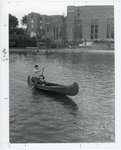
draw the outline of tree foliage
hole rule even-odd
[[[24,26],[27,25],[27,15],[24,15],[21,20],[21,24]]]
[[[74,40],[81,40],[82,38],[82,21],[83,20],[79,19],[79,17],[76,18],[75,16],[74,23],[73,36]]]
[[[24,29],[22,28],[13,28],[9,30],[9,34],[12,35],[24,35],[25,33]]]
[[[60,38],[64,41],[66,40],[67,34],[67,28],[66,23],[66,19],[63,15],[62,19],[62,23],[61,30],[59,34]]]
[[[16,28],[18,26],[18,22],[19,22],[17,18],[14,16],[10,14],[9,15],[9,29],[14,28]]]

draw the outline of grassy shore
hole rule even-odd
[[[48,51],[53,52],[81,52],[79,51],[88,52],[107,52],[114,51],[114,44],[111,44],[109,48],[107,45],[108,44],[102,43],[95,43],[97,44],[93,44],[89,46],[84,46],[76,48],[55,48],[47,49],[43,49],[36,47],[19,48],[10,48],[9,50],[10,54],[11,52],[18,53],[26,53],[31,52],[36,53],[41,51],[42,52],[50,52]]]

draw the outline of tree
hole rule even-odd
[[[82,38],[82,20],[80,19],[76,19],[75,18],[74,23],[73,36],[75,40],[80,41]]]
[[[61,30],[59,34],[60,38],[62,39],[63,43],[65,43],[67,39],[67,28],[66,21],[66,17],[63,16],[62,19],[62,23]]]
[[[9,15],[9,29],[16,28],[18,26],[18,22],[19,22],[17,18],[14,16],[10,14]]]
[[[24,26],[28,25],[27,24],[27,15],[24,15],[21,20],[21,24]]]

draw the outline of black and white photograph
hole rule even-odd
[[[18,143],[115,143],[115,27],[115,17],[114,13],[115,7],[112,3],[106,4],[94,3],[91,5],[87,3],[82,3],[78,1],[45,1],[33,2],[9,2],[9,9],[8,19],[9,23],[9,142],[17,144]]]

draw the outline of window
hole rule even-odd
[[[54,29],[54,41],[55,39],[55,27]]]
[[[33,28],[33,19],[31,19],[31,28]]]
[[[93,39],[94,29],[94,25],[91,25],[91,39]]]
[[[31,24],[31,28],[34,28],[33,25],[34,24]]]
[[[95,19],[95,25],[98,25],[98,19]]]
[[[108,18],[107,21],[107,38],[114,38],[114,19],[112,18]]]
[[[56,26],[54,29],[54,40],[58,39],[58,28]]]
[[[111,37],[110,36],[110,27],[109,18],[107,21],[107,38]]]
[[[47,27],[47,32],[49,32],[49,27]]]
[[[98,25],[95,25],[95,39],[99,38],[98,37]]]
[[[40,24],[40,29],[42,29],[42,24]]]
[[[111,26],[111,38],[115,39],[114,38],[114,19],[112,19]]]
[[[31,16],[31,23],[33,23],[33,16]]]
[[[56,28],[56,39],[58,39],[58,28]]]
[[[91,25],[94,25],[94,19],[91,19]]]
[[[91,19],[91,37],[89,38],[93,39],[97,39],[98,37],[98,19]]]

